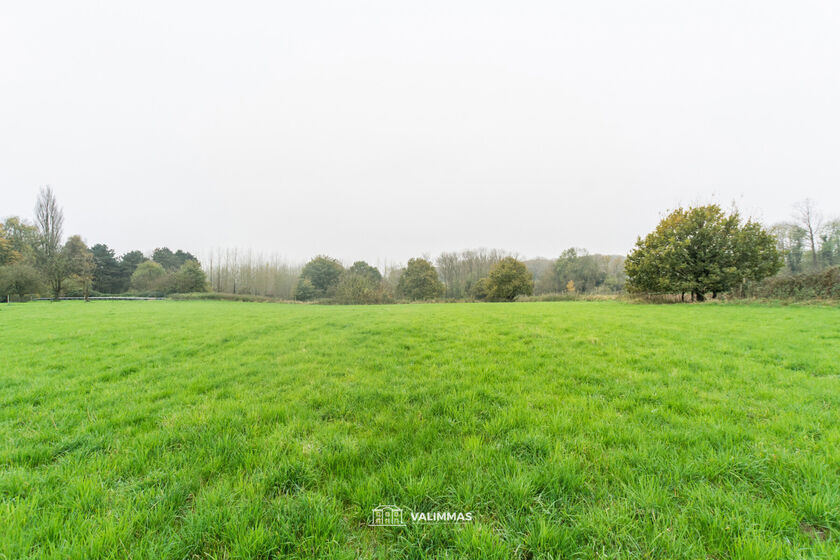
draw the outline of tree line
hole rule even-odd
[[[346,269],[337,259],[324,255],[319,255],[307,262],[303,267],[293,291],[293,298],[300,301],[329,300],[338,303],[357,304],[386,303],[396,301],[424,301],[446,299],[447,288],[439,271],[429,259],[421,257],[409,259],[405,267],[392,269],[386,277],[378,269],[364,261],[356,261]],[[533,293],[533,277],[523,262],[512,256],[503,256],[488,266],[487,273],[471,284],[470,299],[497,301],[511,301],[520,295],[529,295]]]
[[[572,294],[614,294],[622,292],[625,280],[623,256],[590,254],[584,249],[569,248],[556,259],[541,258],[522,260],[510,253],[499,249],[476,249],[457,252],[445,252],[434,258],[427,256],[417,257],[432,264],[444,288],[444,293],[434,299],[457,300],[486,299],[481,280],[488,277],[493,266],[506,257],[514,257],[524,263],[533,280],[533,295],[538,296],[557,293]],[[328,299],[335,296],[335,291],[314,291],[312,297],[305,283],[298,294],[297,288],[304,265],[288,261],[277,255],[266,256],[247,249],[218,249],[203,258],[211,288],[215,292],[286,299]],[[376,297],[366,295],[365,300],[392,301],[402,299],[398,287],[399,277],[406,266],[390,263],[372,265],[360,260],[364,266],[374,266],[379,272],[380,279]]]
[[[725,293],[741,297],[767,279],[782,273],[792,274],[834,267],[840,262],[840,220],[824,221],[810,200],[797,205],[796,221],[767,228],[757,221],[743,217],[737,209],[726,212],[717,204],[675,209],[662,219],[653,232],[638,240],[628,257],[589,254],[585,249],[568,248],[555,260],[543,259],[523,261],[503,251],[479,250],[440,254],[434,264],[427,258],[410,259],[405,268],[393,269],[387,277],[361,260],[346,270],[338,260],[325,256],[318,256],[303,267],[292,295],[298,300],[331,299],[340,303],[382,303],[396,298],[412,300],[459,299],[506,301],[532,294],[563,294],[567,295],[629,292],[647,294],[678,294],[682,300],[701,301]],[[815,280],[798,280],[792,285],[820,285],[819,294],[840,295],[840,287],[834,279],[840,277],[840,272],[833,270]],[[803,265],[804,244],[810,249],[808,265]],[[800,243],[791,245],[791,231]]]
[[[7,296],[16,295],[21,298],[27,295],[47,293],[56,298],[66,294],[87,298],[94,294],[118,294],[127,292],[157,294],[204,291],[208,288],[205,274],[196,258],[188,252],[157,247],[148,258],[139,250],[130,251],[118,257],[105,243],[98,243],[89,248],[79,235],[73,235],[64,240],[64,214],[51,187],[45,187],[39,192],[33,224],[17,216],[8,217],[0,226],[0,293]]]
[[[305,301],[331,301],[337,303],[382,303],[407,300],[465,300],[508,301],[523,296],[635,293],[679,295],[681,299],[700,300],[726,293],[741,295],[761,292],[754,287],[766,279],[832,270],[840,263],[840,220],[825,220],[812,201],[799,203],[791,221],[768,227],[714,204],[675,210],[666,215],[650,234],[639,238],[628,256],[591,254],[580,248],[567,248],[555,259],[538,258],[526,260],[500,249],[481,249],[442,253],[435,259],[425,256],[410,259],[405,266],[374,266],[362,260],[347,266],[327,255],[318,255],[301,266],[274,256],[264,257],[249,250],[216,250],[204,259],[205,266],[190,252],[159,247],[147,255],[137,249],[119,256],[103,242],[88,247],[78,234],[63,239],[64,215],[51,188],[40,190],[33,223],[13,215],[0,224],[0,294],[39,294],[88,296],[92,294],[158,294],[211,291]],[[820,285],[819,293],[835,294],[832,271],[814,280],[801,280],[775,284],[790,292],[797,286]]]

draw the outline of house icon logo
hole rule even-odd
[[[380,505],[372,510],[372,521],[371,526],[405,526],[402,515],[403,513],[402,509],[394,505]]]

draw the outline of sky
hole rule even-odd
[[[716,201],[768,223],[789,219],[795,203],[809,196],[829,216],[840,214],[840,3],[825,1],[495,1],[215,2],[75,2],[4,2],[0,8],[0,216],[32,216],[39,187],[51,185],[65,211],[65,234],[80,234],[90,244],[105,242],[119,252],[167,246],[200,254],[221,247],[249,248],[299,261],[322,252],[344,260],[403,261],[413,256],[480,247],[507,249],[526,257],[553,257],[572,245],[600,253],[625,254],[670,208]]]

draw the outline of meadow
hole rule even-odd
[[[840,311],[837,307],[748,305],[638,305],[616,302],[330,306],[197,301],[38,303],[0,306],[0,558],[668,558],[840,558]],[[408,512],[472,512],[471,522],[370,527],[373,507],[393,503]]]

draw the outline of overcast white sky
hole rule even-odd
[[[478,1],[232,2],[73,2],[7,1],[0,8],[0,214],[31,217],[39,186],[51,184],[66,212],[66,234],[79,233],[90,243],[106,242],[120,252],[166,245],[199,253],[214,247],[248,247],[300,259],[324,252],[343,259],[402,260],[419,254],[484,246],[516,251],[524,256],[554,256],[571,245],[597,252],[624,253],[656,223],[662,212],[681,203],[735,201],[747,212],[771,223],[789,217],[792,203],[810,196],[829,214],[840,214],[840,5],[835,1],[675,1],[499,2]]]

